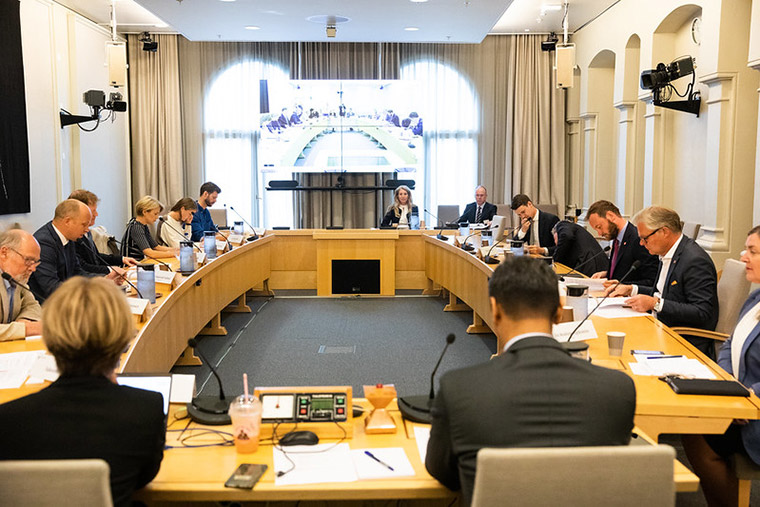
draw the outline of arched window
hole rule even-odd
[[[281,81],[288,79],[287,71],[275,65],[249,60],[235,63],[219,73],[209,88],[204,101],[204,113],[203,136],[205,159],[205,180],[213,181],[222,188],[217,206],[231,205],[251,223],[265,225],[266,218],[260,205],[263,190],[262,179],[257,170],[258,123],[260,114],[259,101],[259,81],[263,79]],[[292,213],[291,205],[283,207],[283,212]],[[236,214],[231,213],[229,220],[238,219]],[[282,197],[290,197],[285,191]]]
[[[421,193],[425,207],[435,212],[437,205],[459,204],[461,212],[467,203],[473,200],[474,189],[477,184],[479,118],[479,104],[473,87],[467,78],[450,66],[430,58],[408,62],[401,67],[400,79],[415,80],[422,91],[424,103],[420,109],[425,111],[424,137],[425,141],[425,169],[423,178],[418,175],[416,196]]]

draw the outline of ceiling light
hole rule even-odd
[[[524,30],[525,32],[529,32],[531,30],[529,28],[525,28]]]
[[[419,29],[418,27],[410,26],[406,27],[403,29],[406,31],[414,32],[412,31],[418,31]]]
[[[424,3],[428,1],[429,0],[410,0],[411,2],[416,3]]]
[[[259,30],[260,28],[259,26],[249,25],[244,27],[246,28],[244,29],[249,30]]]
[[[237,0],[219,0],[222,2],[234,2]]]

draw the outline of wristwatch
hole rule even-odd
[[[661,297],[657,296],[655,296],[656,300],[653,310],[656,312],[661,312],[663,307],[664,301]]]

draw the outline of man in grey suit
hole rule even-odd
[[[489,283],[489,292],[499,356],[486,363],[448,372],[442,377],[432,410],[433,419],[425,465],[431,475],[452,490],[462,489],[462,505],[470,505],[476,469],[476,455],[481,448],[625,445],[630,441],[635,405],[635,388],[631,378],[620,372],[595,366],[588,362],[571,357],[551,335],[552,323],[557,322],[560,314],[557,277],[547,264],[529,257],[518,257],[504,262],[496,269]]]
[[[0,234],[0,272],[9,275],[11,280],[4,278],[0,281],[0,341],[23,339],[27,336],[37,335],[41,334],[41,307],[32,294],[16,283],[26,284],[40,262],[40,246],[31,234],[19,229],[13,229]]]

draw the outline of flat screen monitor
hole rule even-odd
[[[506,217],[498,215],[494,215],[491,222],[490,228],[493,232],[494,243],[500,241],[504,239],[504,235],[507,219]]]

